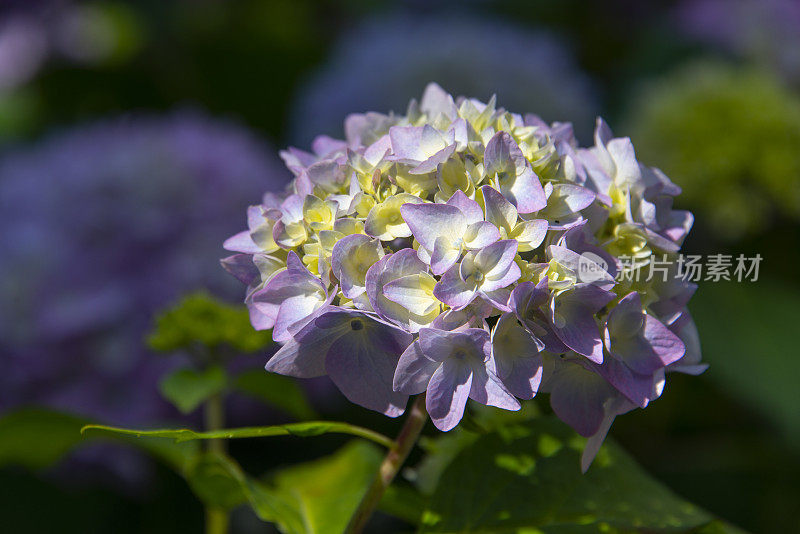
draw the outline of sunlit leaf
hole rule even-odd
[[[480,436],[461,450],[443,472],[423,517],[422,532],[436,533],[453,532],[601,532],[659,531],[687,532],[710,522],[712,518],[705,512],[678,497],[650,477],[619,447],[610,442],[601,450],[587,474],[581,474],[579,459],[583,441],[561,422],[549,417],[518,424],[512,424],[492,433]]]
[[[350,443],[331,456],[288,468],[278,472],[263,483],[251,482],[251,502],[257,514],[264,520],[276,523],[282,532],[290,534],[338,534],[342,532],[376,474],[383,455],[379,449],[366,442],[356,441]]]

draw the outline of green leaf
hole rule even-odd
[[[715,520],[691,531],[692,534],[746,534],[746,532],[728,523],[721,520]]]
[[[221,454],[210,452],[202,454],[198,454],[190,464],[186,466],[183,474],[195,495],[207,506],[229,509],[233,508],[247,501],[246,486],[242,485],[243,475],[238,465],[231,459]]]
[[[34,469],[43,468],[53,464],[82,440],[80,429],[87,421],[75,416],[41,409],[26,409],[7,414],[0,419],[0,465],[15,464]]]
[[[299,423],[259,427],[247,427],[205,432],[198,432],[187,429],[171,429],[145,430],[127,429],[102,425],[85,425],[80,432],[105,432],[116,433],[140,437],[171,438],[179,443],[192,440],[215,439],[232,439],[291,435],[302,437],[315,436],[330,433],[346,434],[365,438],[388,448],[392,447],[393,441],[384,435],[365,428],[341,422],[325,421],[311,421]]]
[[[82,429],[87,423],[85,419],[69,414],[41,409],[24,409],[4,415],[0,420],[0,466],[11,464],[24,466],[33,469],[41,469],[54,464],[74,448],[90,441],[81,435]],[[131,443],[151,454],[180,472],[199,447],[196,443],[185,443],[179,444],[151,438],[135,440],[126,435],[98,434],[94,438]]]
[[[425,511],[428,507],[428,497],[408,484],[396,481],[392,485],[388,487],[381,500],[379,505],[379,509],[388,514],[416,525],[422,522]]]
[[[162,395],[171,402],[183,413],[187,414],[193,411],[209,398],[214,395],[221,392],[226,387],[227,379],[225,371],[220,366],[213,366],[203,371],[186,368],[177,370],[165,377],[159,385]]]
[[[343,531],[367,489],[376,475],[383,456],[380,450],[368,443],[354,440],[331,456],[282,470],[263,483],[250,482],[250,499],[255,511],[264,520],[276,523],[282,532],[290,534],[339,534]]]
[[[534,402],[525,402],[519,411],[511,411],[501,410],[476,403],[470,403],[465,414],[465,419],[471,421],[470,430],[459,425],[459,431],[440,434],[434,439],[423,436],[418,444],[427,452],[415,471],[415,483],[422,493],[431,494],[434,490],[442,473],[459,452],[465,447],[475,441],[479,435],[490,433],[510,424],[520,423],[533,420],[541,416],[540,411]]]
[[[421,531],[431,533],[458,532],[627,532],[631,531],[686,532],[709,523],[713,519],[702,510],[678,497],[650,477],[625,453],[613,443],[606,443],[586,475],[580,474],[579,459],[584,441],[560,421],[548,417],[521,424],[513,424],[481,436],[463,447],[444,471],[424,513]]]
[[[211,349],[217,349],[224,346],[230,347],[239,352],[251,353],[264,349],[272,344],[270,331],[257,331],[252,328],[247,310],[241,306],[232,306],[217,300],[205,293],[200,292],[186,297],[174,307],[167,310],[157,317],[155,328],[148,338],[148,344],[153,350],[167,353],[187,349],[195,349],[198,345]]]
[[[796,447],[800,447],[800,411],[797,407],[797,378],[800,374],[800,358],[796,357],[796,325],[800,323],[800,293],[792,287],[764,280],[756,283],[704,283],[690,303],[702,341],[704,357],[711,367],[704,375],[733,394],[737,400],[757,410],[777,427]],[[720,313],[720,310],[735,310],[735,313]]]
[[[308,402],[304,392],[296,380],[259,369],[245,372],[236,377],[235,388],[242,392],[258,398],[277,408],[282,410],[300,420],[315,419],[318,415]]]

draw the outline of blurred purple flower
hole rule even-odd
[[[34,18],[19,15],[13,15],[0,19],[0,90],[12,89],[25,83],[37,73],[47,54],[47,42],[45,30]]]
[[[338,135],[345,116],[352,112],[367,109],[383,112],[405,113],[409,94],[420,94],[429,81],[435,80],[451,93],[470,95],[487,101],[494,93],[507,109],[535,109],[546,120],[567,120],[576,124],[580,134],[590,135],[596,104],[590,81],[578,68],[567,47],[552,35],[528,30],[506,22],[448,13],[446,25],[438,15],[422,18],[395,14],[368,20],[344,36],[336,46],[328,62],[300,90],[294,108],[293,141],[303,147],[319,134]]]
[[[234,123],[216,121],[195,112],[183,111],[167,116],[124,117],[63,131],[33,145],[9,150],[0,158],[0,220],[4,230],[0,238],[0,349],[3,372],[0,376],[0,411],[24,404],[46,405],[121,424],[138,424],[173,414],[157,393],[158,378],[169,363],[144,351],[142,337],[150,323],[152,313],[188,290],[204,288],[223,296],[235,295],[237,284],[221,271],[216,260],[220,241],[236,229],[240,211],[266,190],[282,188],[290,176],[270,155],[270,148]]]
[[[721,48],[727,51],[775,68],[777,72],[791,83],[800,84],[800,3],[796,0],[688,0],[679,5],[675,15],[679,23],[689,35],[699,40]]]

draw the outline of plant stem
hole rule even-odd
[[[224,402],[223,392],[212,395],[206,402],[204,408],[205,430],[212,431],[223,429],[225,425]],[[229,514],[227,510],[223,508],[208,506],[205,511],[206,521],[205,529],[207,534],[227,534],[229,529]],[[208,441],[207,450],[212,453],[222,455],[226,454],[226,444],[224,439],[213,439]]]
[[[417,395],[409,414],[394,444],[385,457],[373,482],[362,499],[357,509],[351,518],[346,530],[346,534],[357,534],[361,533],[370,517],[379,503],[384,493],[399,471],[419,437],[427,419],[427,415],[425,407],[425,394]]]
[[[229,522],[228,511],[222,508],[214,507],[206,507],[205,513],[206,521],[205,529],[207,534],[225,534],[228,532]]]
[[[205,431],[213,431],[225,429],[224,399],[221,393],[216,393],[206,401],[204,409]],[[208,441],[208,450],[217,453],[226,453],[226,448],[225,439],[213,439]]]

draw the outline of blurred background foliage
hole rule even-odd
[[[611,434],[647,471],[682,497],[752,532],[796,532],[796,504],[800,499],[800,408],[796,378],[800,373],[795,334],[800,318],[800,231],[800,5],[796,0],[552,1],[541,0],[401,1],[336,0],[132,1],[8,0],[0,8],[0,298],[0,426],[16,438],[0,446],[0,510],[5,530],[17,532],[170,532],[200,530],[202,511],[183,480],[168,468],[175,452],[155,451],[162,462],[152,462],[116,442],[80,447],[74,431],[86,419],[111,424],[200,426],[199,399],[184,396],[187,390],[227,395],[225,415],[230,424],[270,424],[321,416],[351,421],[393,435],[395,422],[347,405],[324,379],[299,383],[260,372],[272,345],[246,330],[246,317],[200,293],[156,320],[156,312],[198,289],[235,304],[242,290],[216,266],[222,240],[244,225],[245,207],[266,190],[283,188],[290,175],[276,160],[276,149],[292,143],[306,144],[314,133],[334,133],[347,112],[403,110],[431,79],[451,91],[487,99],[496,92],[503,107],[574,122],[582,144],[590,144],[594,114],[602,114],[619,135],[630,135],[643,162],[661,167],[686,192],[677,201],[695,212],[696,225],[683,250],[687,253],[763,255],[758,283],[703,282],[691,305],[710,370],[700,377],[672,376],[663,397],[646,410],[619,417]],[[261,473],[333,452],[348,439],[328,435],[312,440],[233,441],[231,451],[250,472]],[[64,430],[57,448],[43,446],[35,428],[20,423],[23,412]],[[235,532],[270,532],[247,508],[235,510]],[[377,532],[408,528],[386,516],[377,519]],[[207,323],[229,325],[210,336]],[[59,410],[67,420],[39,410],[44,407]]]

